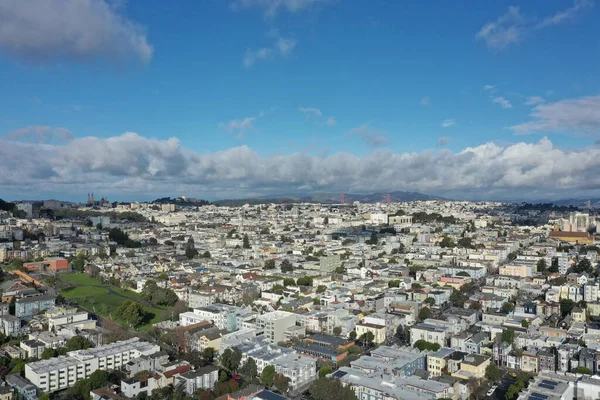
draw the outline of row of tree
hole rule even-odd
[[[144,285],[141,294],[142,298],[147,301],[151,303],[156,305],[167,306],[172,306],[178,301],[178,297],[174,291],[170,289],[159,288],[155,280],[148,280]]]

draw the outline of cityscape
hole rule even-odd
[[[0,237],[0,400],[600,400],[600,12],[596,0],[533,1],[522,3],[463,1],[236,0],[163,2],[156,0],[0,0]]]

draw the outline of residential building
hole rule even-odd
[[[175,379],[175,385],[177,386],[181,384],[185,393],[189,396],[193,396],[198,389],[213,389],[215,384],[218,380],[219,376],[219,368],[212,366],[206,366],[178,375]]]
[[[275,344],[285,340],[285,330],[296,325],[296,315],[292,313],[278,310],[260,315],[256,319],[256,327],[264,330],[265,337],[269,339],[271,343]]]
[[[130,361],[143,355],[150,355],[160,351],[160,346],[142,341],[136,338],[116,342],[106,345],[88,349],[68,352],[66,356],[61,356],[45,360],[38,361],[26,364],[25,369],[25,377],[44,392],[51,392],[67,388],[73,385],[76,381],[87,378],[95,371],[99,369],[108,370],[119,369]]]

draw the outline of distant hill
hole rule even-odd
[[[245,199],[230,199],[214,201],[213,203],[217,205],[230,206],[236,206],[246,204],[259,204],[272,203],[281,204],[297,202],[306,202],[330,204],[339,204],[341,200],[341,193],[315,193],[308,195],[272,195],[255,198]],[[386,194],[390,194],[390,202],[405,202],[421,200],[448,200],[441,197],[415,192],[394,191],[386,193],[354,194],[344,194],[344,202],[347,204],[357,201],[364,203],[369,203],[386,202]]]

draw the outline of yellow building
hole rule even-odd
[[[431,376],[441,376],[444,372],[447,367],[447,358],[451,356],[456,350],[449,348],[442,348],[436,352],[432,352],[427,355],[427,370]]]
[[[574,321],[579,322],[585,322],[586,320],[586,315],[585,310],[578,307],[576,307],[571,311],[571,315]]]
[[[556,337],[561,338],[566,340],[567,338],[567,331],[563,329],[556,328],[552,328],[547,326],[543,326],[539,328],[539,333],[544,334],[551,337]]]
[[[386,342],[386,330],[385,326],[381,325],[377,325],[368,323],[358,323],[355,328],[358,339],[367,332],[373,332],[374,338],[373,342],[378,344]]]
[[[566,242],[573,243],[584,244],[588,244],[590,245],[594,243],[594,237],[590,233],[586,232],[566,232],[555,230],[550,232],[550,237],[556,239]]]
[[[522,354],[521,361],[521,370],[526,372],[537,373],[538,371],[538,362],[537,353],[535,352],[529,353],[525,352]]]
[[[510,264],[499,267],[499,272],[500,275],[520,277],[521,278],[525,278],[533,275],[532,267],[527,265],[511,264]]]
[[[473,353],[466,356],[460,365],[460,370],[451,375],[458,378],[467,379],[467,380],[472,377],[479,379],[484,378],[486,368],[490,365],[491,359],[490,357],[476,354]]]
[[[600,316],[600,304],[596,303],[588,303],[587,306],[587,311],[590,316]]]
[[[212,334],[203,335],[199,337],[199,351],[203,351],[207,348],[213,348],[218,354],[220,351],[220,347],[222,336],[220,333],[210,333]]]
[[[0,400],[11,400],[13,396],[13,392],[12,388],[5,386],[1,387],[0,388]]]

